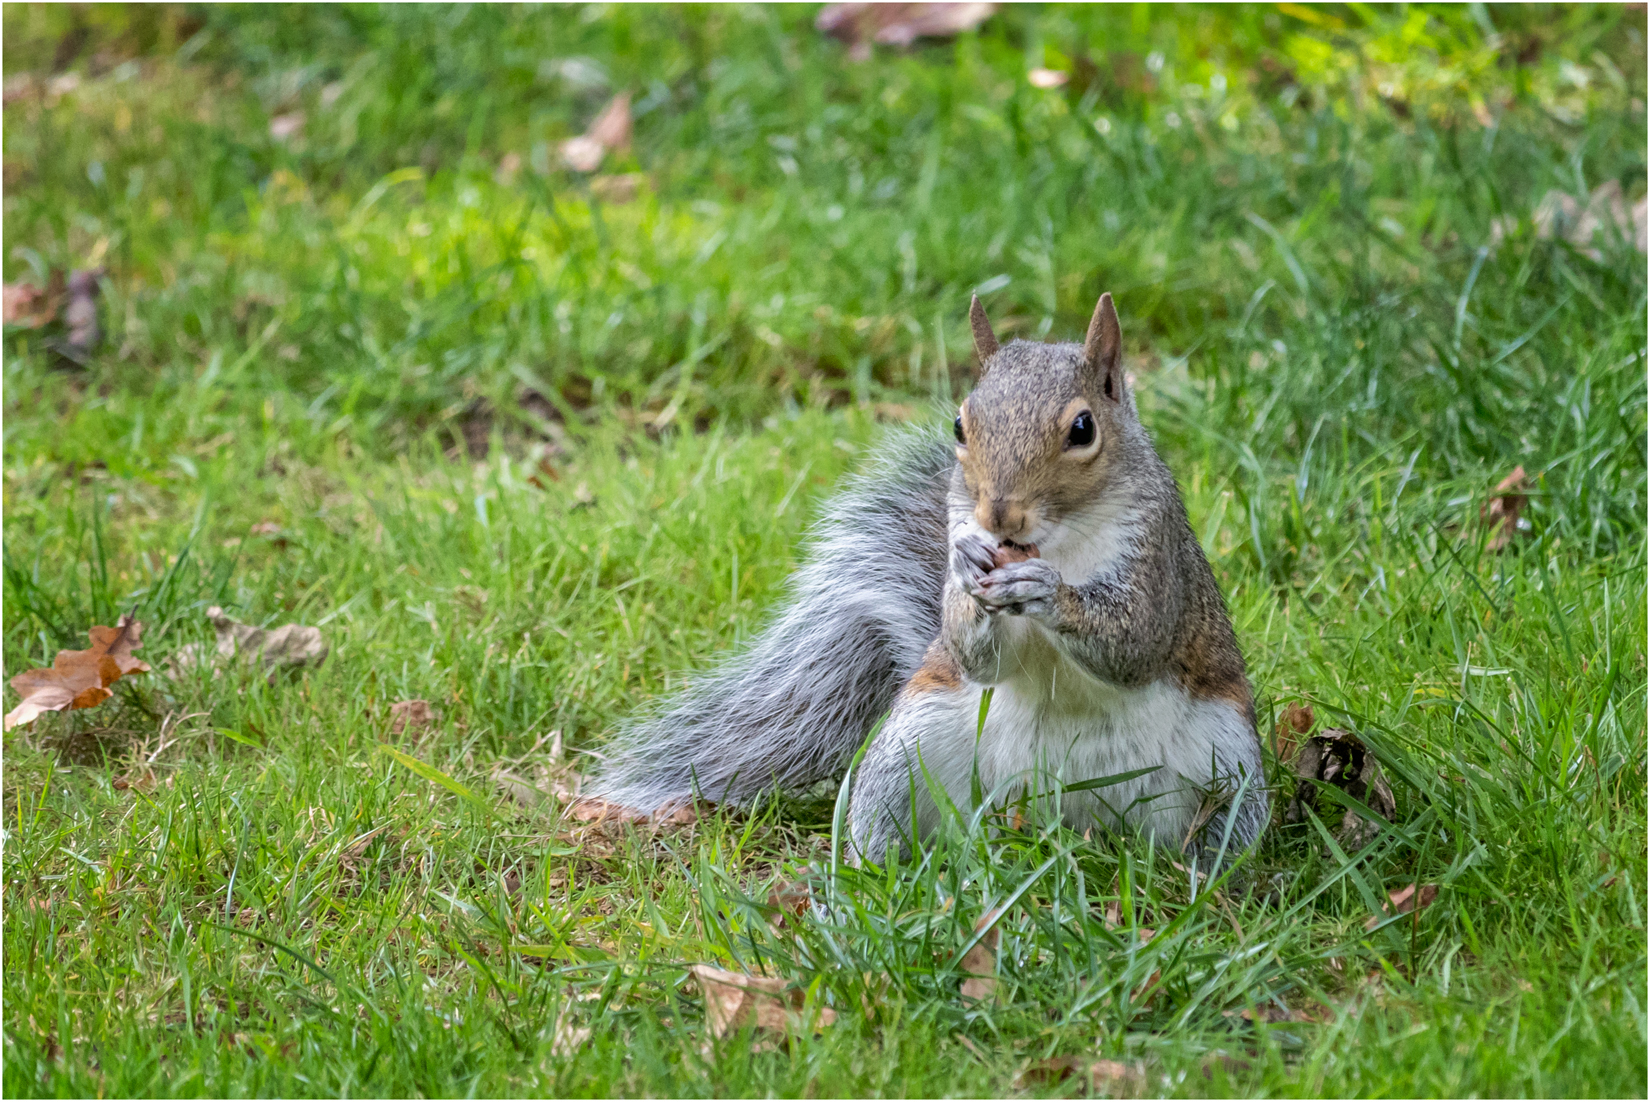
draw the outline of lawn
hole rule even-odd
[[[110,700],[8,729],[4,744],[4,1075],[8,1095],[1143,1095],[1642,1096],[1646,1093],[1646,264],[1628,213],[1646,195],[1645,12],[1641,7],[1006,7],[976,29],[856,60],[802,8],[5,6],[4,658],[10,678],[133,613],[151,671],[116,681]],[[1076,340],[1100,290],[1116,295],[1142,416],[1177,477],[1248,656],[1280,819],[1223,883],[1195,883],[1170,854],[1008,815],[955,827],[907,865],[858,871],[841,866],[834,784],[666,823],[581,822],[569,793],[621,720],[756,631],[775,607],[830,489],[903,423],[943,423],[972,376],[967,297],[978,290],[1003,336]],[[1350,849],[1336,840],[1341,807],[1282,822],[1296,780],[1278,718],[1294,704],[1362,739],[1389,778],[1397,809]],[[781,1035],[715,1029],[690,964],[782,978],[801,1008]],[[331,653],[298,670],[211,659],[213,606],[246,625],[318,627]],[[590,173],[564,165],[561,146],[627,91],[634,133]],[[73,270],[98,269],[95,338],[45,295]],[[964,954],[996,942],[994,992],[964,996]],[[1383,901],[1409,887],[1431,903],[1390,919]]]

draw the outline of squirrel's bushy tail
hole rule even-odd
[[[947,541],[947,491],[954,458],[950,444],[936,431],[899,433],[888,441],[869,470],[854,477],[832,502],[811,536],[807,560],[792,579],[790,593],[771,624],[744,649],[701,676],[651,714],[626,726],[604,752],[605,763],[590,792],[633,809],[650,811],[701,796],[717,802],[739,802],[774,787],[797,789],[829,776],[847,763],[938,633]]]

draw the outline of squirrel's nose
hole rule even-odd
[[[1017,503],[1004,498],[993,497],[980,500],[976,505],[975,516],[978,523],[998,539],[1013,539],[1026,533],[1027,511]]]

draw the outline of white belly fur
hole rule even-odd
[[[1193,699],[1178,685],[1165,679],[1134,689],[1101,682],[1059,654],[1036,625],[1021,620],[1004,624],[1013,643],[1005,648],[1007,679],[996,687],[979,746],[981,779],[988,792],[1002,786],[998,798],[1030,788],[1036,791],[1035,775],[1040,772],[1071,783],[1156,767],[1155,772],[1096,791],[1068,794],[1061,809],[1065,822],[1079,830],[1097,821],[1115,827],[1126,824],[1172,847],[1181,846],[1201,798],[1192,785],[1207,787],[1221,774],[1255,756],[1247,749],[1254,740],[1240,711],[1227,701]]]

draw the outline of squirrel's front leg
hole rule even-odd
[[[1059,596],[1062,588],[1069,590],[1057,568],[1043,559],[1029,559],[1008,563],[991,571],[981,578],[971,591],[971,596],[986,613],[1025,615],[1042,622],[1050,628],[1056,628],[1060,610]]]
[[[1146,679],[1167,660],[1172,644],[1169,627],[1180,618],[1180,595],[1158,583],[1162,573],[1133,568],[1116,580],[1092,580],[1076,587],[1065,583],[1058,570],[1044,560],[1034,559],[1006,564],[988,574],[979,582],[974,600],[993,613],[1023,615],[1040,623],[1063,652],[1098,678],[1120,684],[1136,684]]]
[[[977,684],[987,685],[999,682],[1002,648],[995,622],[974,595],[983,581],[993,571],[993,543],[977,532],[964,530],[954,535],[948,575],[942,595],[942,641],[969,680]]]

